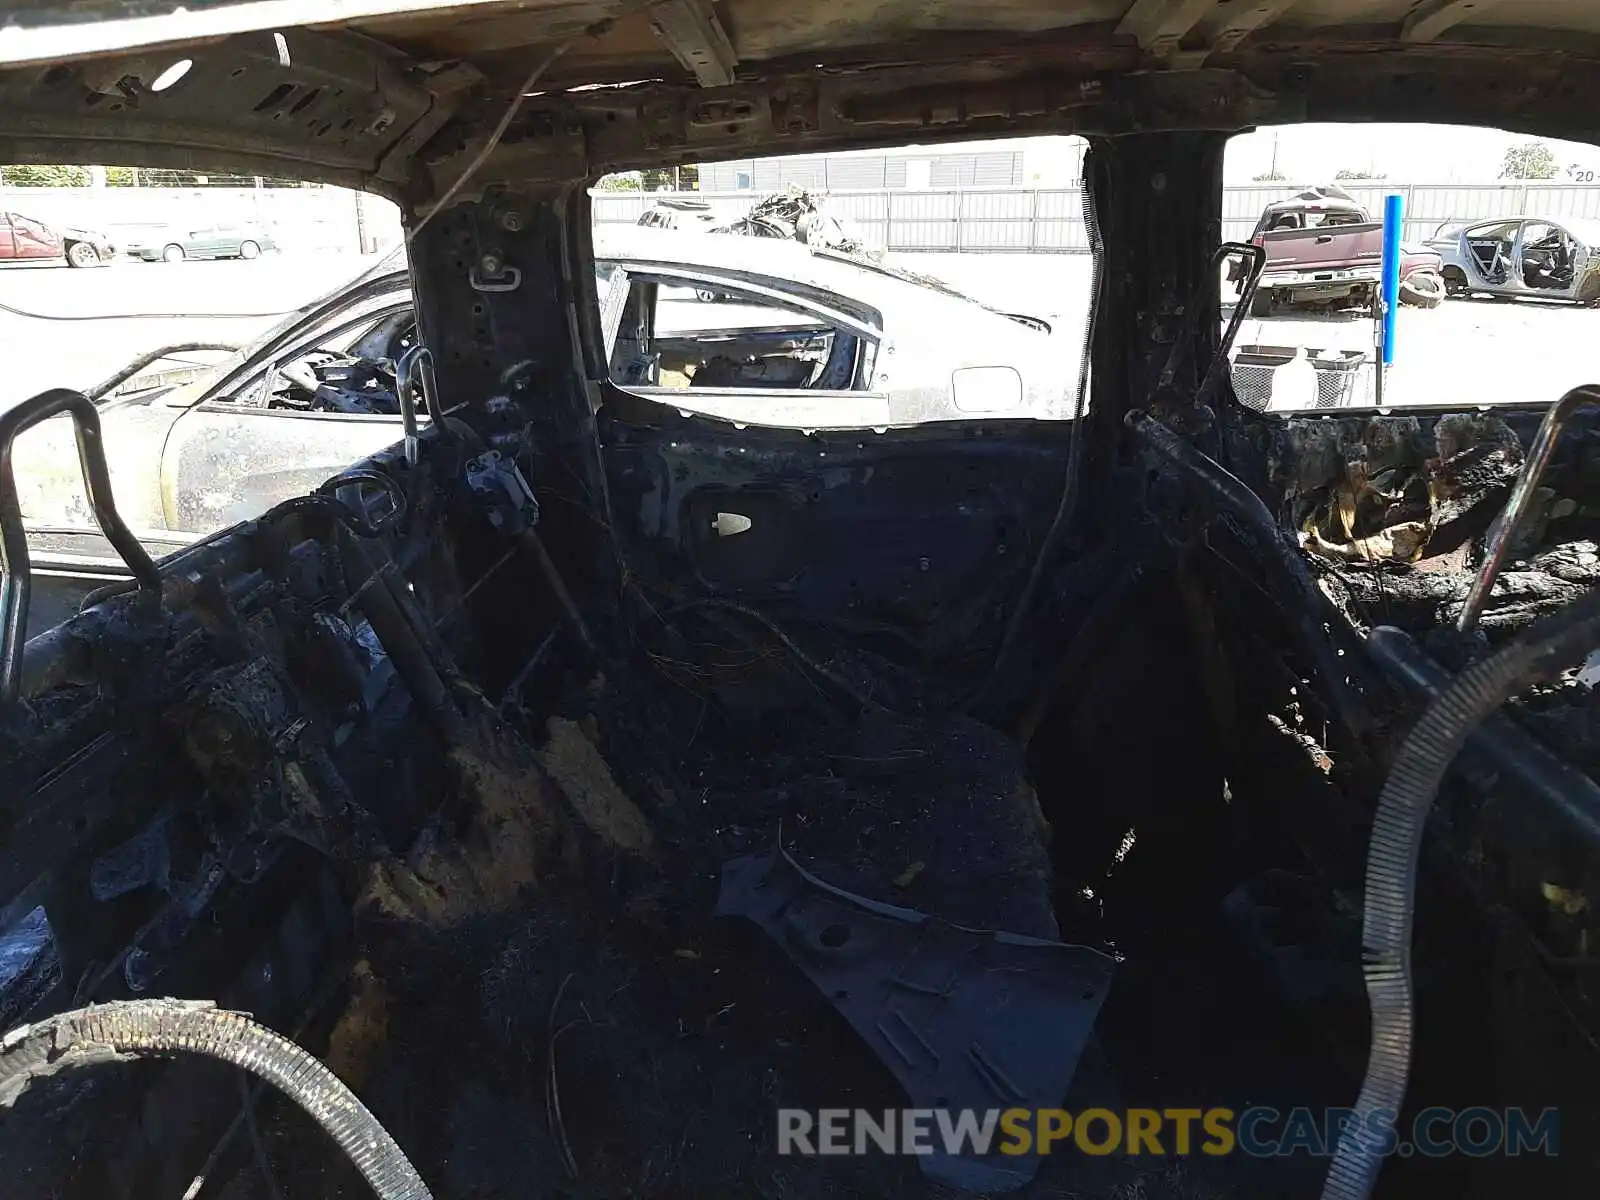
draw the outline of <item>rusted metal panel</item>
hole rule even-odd
[[[1407,16],[1402,25],[1401,36],[1403,41],[1418,42],[1432,40],[1448,30],[1469,20],[1481,18],[1497,5],[1498,0],[1426,0]]]
[[[691,71],[703,87],[725,86],[734,82],[734,71],[738,58],[725,30],[709,0],[660,0],[649,8],[651,28],[682,65]]]

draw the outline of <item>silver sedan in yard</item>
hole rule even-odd
[[[1441,256],[1447,291],[1454,295],[1486,294],[1506,297],[1558,299],[1589,305],[1600,304],[1600,220],[1534,216],[1507,216],[1484,220],[1444,222],[1425,244]]]
[[[130,256],[148,262],[179,262],[188,259],[215,259],[224,258],[255,259],[263,253],[280,249],[273,238],[262,229],[247,225],[224,223],[197,229],[183,230],[174,228],[140,231],[125,249]]]
[[[1068,415],[1078,353],[1037,317],[997,312],[934,281],[871,259],[846,256],[788,241],[690,234],[629,226],[595,233],[597,285],[612,385],[645,401],[719,420],[804,428],[878,428],[943,420],[1058,418]],[[416,338],[408,275],[404,270],[366,279],[298,312],[253,344],[208,367],[164,365],[157,377],[136,371],[91,393],[101,415],[117,508],[147,544],[165,552],[254,516],[284,499],[311,491],[348,465],[402,439],[395,365]],[[114,576],[120,569],[86,505],[70,423],[56,419],[20,435],[14,454],[17,488],[38,575],[56,565],[98,563]],[[49,613],[46,586],[35,609]]]

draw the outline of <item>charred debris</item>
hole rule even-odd
[[[174,995],[248,1013],[324,1057],[441,1196],[950,1194],[946,1189],[1162,1195],[1315,1194],[1325,1161],[780,1159],[774,1150],[776,1108],[1351,1104],[1365,1071],[1369,1032],[1360,943],[1368,844],[1398,740],[1460,669],[1588,593],[1600,567],[1593,414],[1568,422],[1476,630],[1452,631],[1493,524],[1525,464],[1541,412],[1261,418],[1206,381],[1214,344],[1181,298],[1205,293],[1204,215],[1140,178],[1215,170],[1220,144],[1152,136],[1097,150],[1089,165],[1106,241],[1090,413],[1076,428],[978,425],[804,435],[679,416],[612,389],[571,356],[567,311],[591,311],[583,270],[566,271],[561,203],[498,192],[448,211],[413,248],[423,331],[437,356],[444,418],[400,448],[162,563],[158,589],[111,586],[17,660],[19,695],[5,710],[3,892],[12,950],[1,1001],[7,1027],[87,1005]],[[1593,1074],[1594,699],[1583,671],[1552,680],[1473,732],[1428,825],[1416,891],[1417,1047],[1407,1103],[1561,1104]],[[133,1035],[89,1069],[37,1078],[6,1115],[0,1159],[9,1196],[362,1195],[363,1178],[295,1107],[188,1058],[123,1066]],[[460,260],[486,248],[522,267],[521,292],[472,290]],[[1460,1183],[1500,1168],[1456,1161],[1385,1167]],[[162,1010],[141,1047],[200,1017]],[[1587,1171],[1582,1152],[1517,1170]]]

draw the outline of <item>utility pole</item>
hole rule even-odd
[[[1279,135],[1275,130],[1273,135],[1272,146],[1271,161],[1269,169],[1269,176],[1275,180],[1277,176],[1278,142]]]

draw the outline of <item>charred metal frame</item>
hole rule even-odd
[[[93,403],[83,394],[66,389],[54,389],[35,396],[0,415],[0,709],[15,705],[19,697],[22,667],[21,657],[31,586],[29,554],[11,459],[15,440],[19,433],[53,416],[68,414],[73,420],[78,454],[87,496],[99,527],[135,576],[141,605],[158,608],[161,598],[161,580],[146,550],[117,513],[98,415]]]
[[[334,895],[297,950],[321,967],[348,950],[336,871],[378,852],[370,825],[386,821],[395,847],[452,826],[425,785],[480,742],[487,719],[457,665],[494,602],[523,618],[533,589],[499,574],[519,541],[552,615],[590,653],[627,645],[654,610],[623,541],[650,524],[661,560],[679,550],[663,532],[684,514],[662,510],[672,474],[720,485],[809,483],[837,442],[788,431],[750,433],[641,406],[607,388],[596,323],[584,183],[602,171],[766,150],[794,152],[942,137],[1073,130],[1093,136],[1086,177],[1105,248],[1090,355],[1095,365],[1079,512],[1044,569],[1037,661],[1022,663],[995,689],[997,718],[1047,703],[1054,660],[1081,671],[1073,637],[1104,632],[1089,595],[1123,599],[1150,574],[1204,569],[1207,532],[1218,524],[1274,564],[1262,588],[1300,638],[1248,663],[1283,670],[1258,688],[1317,681],[1304,700],[1328,716],[1350,812],[1316,816],[1360,826],[1364,756],[1397,716],[1376,665],[1425,695],[1435,677],[1379,638],[1369,654],[1323,593],[1261,497],[1273,491],[1273,428],[1219,394],[1209,406],[1219,341],[1211,250],[1219,241],[1221,160],[1228,132],[1258,122],[1404,113],[1590,135],[1600,84],[1588,53],[1431,44],[1465,7],[1430,3],[1400,33],[1331,40],[1270,35],[1264,23],[1283,6],[1265,2],[1183,49],[1213,5],[1139,1],[1122,35],[1016,44],[914,66],[819,74],[800,65],[742,84],[714,11],[697,0],[666,0],[657,10],[659,34],[705,87],[679,82],[624,87],[535,96],[463,200],[418,227],[416,215],[457,180],[505,103],[505,79],[376,56],[354,35],[293,33],[287,64],[260,39],[231,39],[197,53],[202,71],[246,82],[158,98],[145,85],[167,53],[0,74],[0,161],[32,161],[113,139],[150,163],[283,170],[381,189],[407,205],[421,342],[436,350],[439,384],[474,437],[525,439],[548,519],[505,540],[486,530],[458,488],[463,444],[437,433],[364,466],[421,503],[382,528],[327,495],[303,498],[156,568],[130,556],[144,606],[168,593],[164,639],[132,637],[125,621],[140,607],[113,596],[35,645],[44,712],[28,737],[0,745],[19,802],[0,872],[60,917],[64,958],[91,998],[156,978],[215,981],[189,910],[226,901],[218,927],[260,928],[311,896]],[[209,848],[256,855],[233,891],[190,890],[108,924],[82,894],[84,861],[158,820],[162,804],[191,802],[203,783],[243,815]],[[924,516],[936,468],[958,456],[996,477],[1026,462],[1004,499],[1029,513],[1062,448],[1057,434],[974,422],[957,430],[896,430],[853,449],[905,469],[894,519]],[[922,661],[953,662],[990,632],[1018,567],[1008,562],[966,612],[928,618]],[[1496,727],[1479,747],[1521,783],[1594,825],[1588,793]],[[0,664],[0,700],[19,691],[15,569],[27,561],[8,472],[0,478],[6,653]],[[517,696],[554,633],[526,628],[495,641],[487,682]],[[55,394],[0,420],[0,443],[57,402],[74,413],[88,477],[95,416],[82,396]],[[306,989],[274,988],[251,954],[241,976],[275,1017],[304,1006]],[[156,974],[129,976],[126,951],[171,934]],[[1481,88],[1510,61],[1531,80],[1515,97]],[[151,745],[180,745],[160,779],[137,779]],[[833,598],[795,585],[784,596],[802,616]],[[398,742],[423,780],[387,768],[383,753]],[[119,549],[129,540],[108,502],[96,514]],[[209,756],[195,732],[221,728],[232,751]],[[871,563],[878,576],[926,574],[926,564]],[[327,735],[341,718],[359,730],[343,754]],[[370,701],[364,686],[390,671],[400,684]],[[1221,710],[1236,693],[1214,679],[1210,700]],[[673,576],[692,604],[705,580]],[[177,713],[177,734],[147,716]],[[109,496],[102,464],[89,492]],[[112,121],[111,104],[140,110]]]
[[[597,81],[579,59],[557,61],[482,172],[482,180],[543,187],[589,180],[608,171],[762,153],[800,153],[899,143],[1039,133],[1122,134],[1184,129],[1233,131],[1259,124],[1380,118],[1475,122],[1581,139],[1595,135],[1592,114],[1600,109],[1600,48],[1569,38],[1557,49],[1533,50],[1481,29],[1459,44],[1440,33],[1467,10],[1452,4],[1421,11],[1402,29],[1278,33],[1283,0],[1251,5],[1213,30],[1203,48],[1183,48],[1185,35],[1214,16],[1214,3],[1139,1],[1117,27],[1086,27],[1066,36],[968,38],[918,47],[919,65],[882,64],[817,73],[813,63],[759,63],[759,81],[735,80],[736,55],[711,6],[700,0],[666,0],[650,9],[663,40],[687,64],[694,81],[623,84],[574,93],[563,87]],[[0,160],[22,162],[101,157],[109,140],[148,165],[294,174],[377,190],[417,206],[441,195],[478,152],[526,69],[516,60],[484,67],[416,63],[349,32],[287,30],[287,63],[267,34],[243,33],[190,50],[195,65],[182,84],[156,94],[148,86],[172,61],[173,50],[149,50],[82,63],[29,64],[0,71]],[[1497,85],[1510,71],[1529,82],[1514,96]],[[591,36],[568,28],[555,41]]]
[[[1567,421],[1578,409],[1600,404],[1600,386],[1586,385],[1568,391],[1549,410],[1541,424],[1522,471],[1503,510],[1487,537],[1483,560],[1456,623],[1458,631],[1469,632],[1474,629],[1509,551],[1511,543],[1526,513]]]
[[[403,354],[395,365],[396,393],[402,419],[405,455],[408,465],[415,467],[421,461],[416,410],[416,391],[420,391],[429,420],[442,431],[444,416],[438,395],[433,354],[428,347],[418,342]]]

